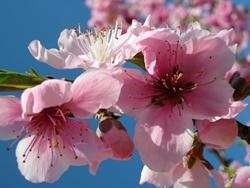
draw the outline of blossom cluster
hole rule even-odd
[[[217,170],[206,158],[203,151],[207,148],[218,153],[230,147],[238,136],[242,138],[248,136],[239,134],[240,129],[249,129],[234,118],[247,106],[243,99],[250,95],[250,58],[246,58],[243,63],[236,62],[237,45],[241,48],[248,35],[245,16],[242,9],[232,6],[231,1],[224,0],[219,2],[204,0],[173,3],[166,6],[163,1],[141,1],[129,0],[130,9],[120,0],[107,1],[87,0],[87,5],[92,8],[92,17],[89,23],[97,28],[84,33],[79,29],[66,29],[62,31],[58,40],[58,48],[47,49],[36,39],[27,47],[34,58],[57,69],[82,69],[81,75],[72,80],[43,77],[33,72],[34,76],[42,81],[22,89],[21,97],[7,96],[0,96],[0,105],[5,107],[0,109],[0,140],[14,140],[7,150],[17,144],[16,153],[19,170],[26,179],[34,183],[47,182],[55,182],[71,165],[78,166],[88,165],[91,174],[95,174],[101,162],[107,159],[120,160],[129,160],[136,148],[144,164],[141,175],[140,184],[147,182],[159,187],[170,186],[177,188],[210,188],[210,178],[213,178],[217,187],[249,188],[250,167],[224,163],[221,170]],[[124,114],[135,117],[136,121],[134,138],[130,137],[124,125],[119,121],[119,117]],[[95,116],[99,123],[97,130],[93,130],[84,120]],[[200,22],[184,23],[184,19],[190,19],[194,16]],[[141,19],[147,17],[143,23],[132,18]],[[128,64],[136,64],[137,68]],[[245,159],[249,163],[249,155]],[[222,19],[215,19],[219,15]]]
[[[108,0],[104,1],[100,0],[87,0],[86,4],[91,10],[91,17],[88,24],[90,27],[94,27],[98,29],[109,26],[115,23],[116,19],[119,19],[125,29],[132,23],[132,19],[141,20],[145,19],[150,13],[153,24],[160,26],[179,27],[183,27],[194,21],[199,21],[205,28],[216,32],[220,30],[234,28],[234,33],[232,36],[232,41],[237,43],[241,49],[246,47],[249,36],[248,19],[248,11],[242,5],[236,5],[230,0],[184,0],[167,2],[164,0]]]

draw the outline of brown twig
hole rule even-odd
[[[230,159],[226,159],[224,155],[223,151],[219,151],[215,149],[210,149],[210,153],[211,151],[218,159],[221,163],[222,164],[225,166],[229,166],[231,162],[231,160]]]

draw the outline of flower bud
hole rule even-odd
[[[237,126],[235,120],[231,119],[221,119],[219,120],[214,122],[210,122],[206,120],[198,121],[197,120],[197,125],[199,137],[202,142],[206,144],[211,148],[218,149],[225,149],[229,147],[235,140],[237,136],[238,131]]]
[[[248,62],[247,62],[243,64],[235,63],[235,64],[230,71],[228,71],[225,77],[225,79],[229,80],[229,82],[231,85],[235,90],[233,96],[233,97],[235,101],[239,100],[243,100],[245,98],[250,95],[250,63]]]
[[[129,159],[132,155],[134,147],[134,145],[129,136],[126,130],[122,124],[117,120],[109,117],[107,117],[100,121],[99,125],[96,132],[97,132],[98,137],[100,137],[105,144],[112,149],[113,155],[113,159],[121,160],[125,160]]]

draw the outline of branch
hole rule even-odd
[[[226,159],[224,155],[223,151],[219,151],[215,149],[210,149],[210,150],[218,159],[221,163],[222,164],[224,165],[222,166],[227,166],[228,167],[232,161],[230,159]]]
[[[238,128],[238,135],[241,139],[245,140],[249,145],[250,143],[250,127],[245,125],[240,122],[236,120]]]

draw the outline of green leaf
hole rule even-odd
[[[0,70],[0,91],[13,91],[22,90],[33,87],[40,84],[41,83],[47,79],[48,78],[44,78],[37,74],[37,73],[34,69],[30,69],[30,71],[29,72],[25,74],[6,70]]]
[[[140,52],[136,54],[133,58],[128,60],[129,61],[134,64],[138,66],[144,70],[146,70],[144,61],[144,57],[142,53],[143,52]]]

